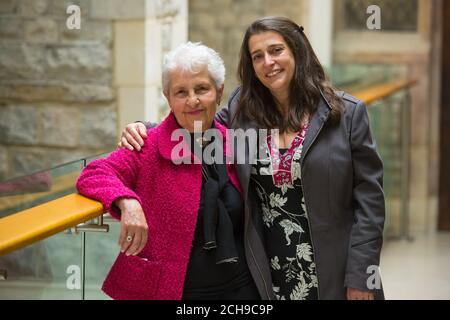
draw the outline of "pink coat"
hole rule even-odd
[[[199,206],[202,180],[201,164],[174,164],[171,159],[172,149],[180,142],[171,140],[171,133],[178,128],[172,113],[158,126],[148,130],[148,137],[144,146],[140,152],[134,152],[124,149],[117,150],[106,158],[91,162],[82,172],[77,182],[77,188],[81,194],[100,201],[111,215],[119,219],[120,217],[112,206],[115,200],[122,197],[137,199],[141,204],[147,219],[148,229],[148,241],[142,252],[137,256],[127,256],[120,253],[105,280],[102,288],[104,292],[114,299],[166,299],[177,300],[182,298],[184,281],[191,250]],[[227,164],[227,170],[231,181],[241,193],[241,189],[234,166]],[[230,151],[225,128],[215,120],[215,125],[225,138],[225,155]]]

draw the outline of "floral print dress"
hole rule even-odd
[[[273,141],[273,137],[269,135],[258,153],[257,163],[252,167],[251,187],[256,193],[260,201],[263,216],[264,230],[267,254],[270,260],[274,294],[279,300],[302,300],[318,298],[318,285],[312,244],[308,222],[308,218],[302,190],[300,161],[302,152],[303,141],[309,126],[305,126],[295,137],[289,149],[278,149]]]

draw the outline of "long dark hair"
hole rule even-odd
[[[339,122],[343,108],[343,102],[336,95],[322,67],[301,27],[289,19],[282,17],[266,17],[257,20],[250,25],[245,34],[241,47],[238,71],[242,86],[235,120],[246,119],[256,121],[259,126],[270,129],[278,127],[281,133],[287,130],[298,131],[301,127],[303,117],[313,115],[316,110],[322,92],[332,108],[328,121],[332,124]],[[249,48],[250,36],[268,31],[274,31],[282,36],[294,55],[295,63],[295,70],[290,86],[289,102],[290,106],[286,117],[276,106],[275,100],[269,89],[260,82],[255,73]]]

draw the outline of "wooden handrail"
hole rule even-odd
[[[41,240],[64,230],[75,226],[81,223],[92,219],[104,213],[103,207],[101,203],[84,197],[78,194],[74,193],[69,195],[20,212],[0,219],[0,256]],[[368,104],[386,97],[411,86],[417,82],[416,80],[399,80],[373,86],[367,89],[350,93]]]
[[[402,80],[397,80],[372,86],[366,89],[359,90],[351,93],[352,95],[361,100],[367,105],[387,97],[395,93],[412,86],[418,82],[414,79],[400,79]]]
[[[63,197],[0,219],[0,256],[41,240],[67,229],[94,218],[105,212],[101,203],[87,198],[75,193]]]

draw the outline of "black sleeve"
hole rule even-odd
[[[143,124],[145,125],[146,129],[149,129],[154,127],[158,125],[158,123],[151,122],[137,121],[136,122],[144,123]]]

